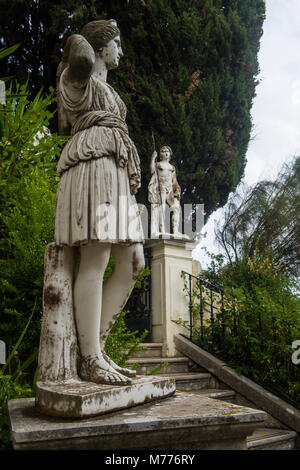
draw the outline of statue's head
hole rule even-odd
[[[116,36],[120,36],[120,31],[117,26],[116,20],[97,20],[90,22],[84,26],[80,34],[85,37],[89,43],[90,43],[96,53],[100,48],[105,47],[112,38],[113,40]]]
[[[161,160],[164,160],[169,161],[173,153],[171,148],[168,146],[162,146],[160,150],[160,156]]]
[[[123,54],[121,47],[120,36],[120,30],[118,29],[116,21],[111,19],[112,20],[97,20],[90,22],[83,27],[81,34],[90,43],[94,50],[96,56],[98,55],[102,57],[105,61],[107,63],[108,69],[112,69],[118,66],[119,59]]]

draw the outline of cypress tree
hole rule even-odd
[[[55,72],[66,37],[72,33],[79,32],[84,24],[94,19],[115,18],[121,30],[124,54],[120,67],[109,75],[109,81],[119,93],[127,105],[129,130],[140,154],[142,165],[142,187],[138,194],[138,202],[146,202],[149,177],[149,162],[153,147],[151,135],[152,129],[156,138],[157,146],[170,145],[174,153],[172,159],[177,169],[178,180],[182,190],[182,203],[204,203],[206,218],[216,209],[226,203],[229,193],[235,189],[243,175],[246,162],[245,158],[251,130],[251,119],[250,112],[257,82],[258,67],[257,56],[265,13],[265,1],[261,0],[117,0],[64,1],[34,0],[2,0],[0,13],[3,45],[22,44],[12,60],[7,63],[8,73],[14,75],[20,80],[29,77],[33,89],[55,85]]]

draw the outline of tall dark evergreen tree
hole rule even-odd
[[[0,14],[2,45],[11,45],[21,41],[21,46],[12,58],[7,61],[7,74],[15,75],[20,81],[29,78],[33,91],[42,86],[47,90],[50,85],[55,86],[55,72],[66,36],[79,31],[86,22],[102,18],[116,18],[121,31],[125,56],[119,69],[110,74],[109,80],[125,101],[128,109],[128,121],[130,133],[136,144],[142,161],[143,186],[138,195],[139,202],[146,202],[149,177],[149,160],[153,149],[151,135],[152,129],[157,141],[157,147],[164,144],[170,145],[174,152],[173,161],[177,168],[178,181],[181,185],[184,203],[205,203],[206,218],[216,209],[226,203],[229,193],[235,189],[244,173],[245,159],[251,128],[250,112],[257,82],[256,77],[258,70],[257,55],[265,13],[265,0],[108,0],[71,1],[26,0],[1,0]]]

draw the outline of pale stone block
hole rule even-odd
[[[187,334],[187,330],[183,327],[174,323],[174,320],[182,319],[189,322],[189,315],[187,294],[184,290],[184,280],[182,276],[182,271],[193,274],[193,267],[192,252],[195,243],[184,240],[163,239],[147,241],[147,246],[151,248],[152,256],[152,338],[154,342],[163,342],[162,355],[168,357],[178,356],[179,354],[175,347],[173,336],[178,333]]]
[[[53,416],[68,418],[84,418],[115,411],[170,396],[175,392],[175,378],[156,377],[137,377],[131,385],[124,386],[108,385],[103,384],[99,385],[91,382],[76,381],[52,385],[41,383],[37,383],[36,390],[36,407],[41,412]]]

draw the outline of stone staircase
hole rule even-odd
[[[186,357],[180,357],[166,358],[162,357],[162,343],[144,343],[143,345],[146,349],[138,353],[128,361],[128,367],[138,363],[137,374],[142,375],[146,375],[154,370],[154,375],[161,375],[175,378],[177,392],[190,393],[224,401],[238,405],[240,400],[235,391],[229,389],[215,377]],[[248,450],[294,450],[296,446],[297,433],[285,428],[279,423],[279,427],[275,427],[277,423],[269,416],[264,427],[257,429],[252,435],[247,438],[247,446]],[[167,365],[158,370],[159,366],[167,361]]]

